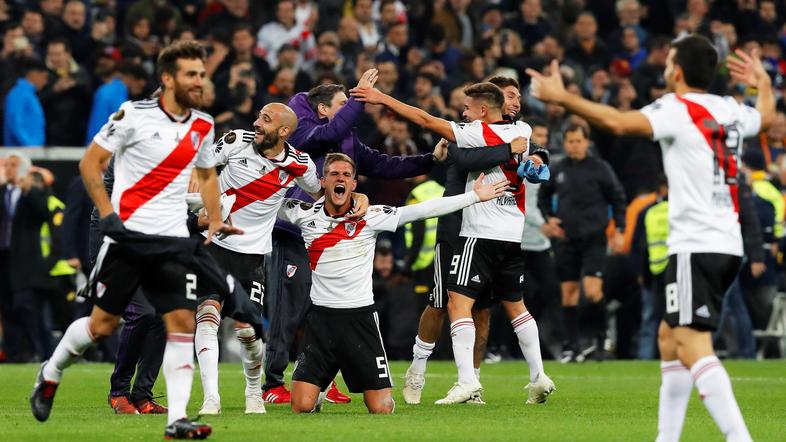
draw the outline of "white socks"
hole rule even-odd
[[[475,368],[474,370],[475,376],[478,381],[480,381],[480,368]]]
[[[204,395],[205,398],[212,397],[220,399],[218,385],[218,371],[219,349],[217,334],[220,322],[220,313],[213,305],[203,305],[199,307],[196,316],[196,333],[194,342],[200,369],[200,373]]]
[[[536,322],[529,312],[525,312],[510,321],[519,342],[520,347],[529,367],[530,375],[530,382],[536,382],[539,374],[543,373],[543,367],[542,358],[539,341],[538,328]]]
[[[236,328],[235,332],[237,339],[241,342],[243,367],[246,381],[245,397],[255,396],[261,396],[261,377],[263,354],[261,340],[256,337],[254,329],[250,327],[246,328]]]
[[[693,379],[689,370],[678,360],[671,361],[661,361],[662,381],[660,392],[658,416],[658,436],[655,442],[678,442],[680,437],[693,385]]]
[[[426,367],[428,360],[434,349],[436,343],[428,343],[420,339],[420,337],[416,335],[415,339],[415,343],[413,347],[413,359],[409,370],[415,373],[424,374],[426,371]]]
[[[479,381],[475,377],[473,361],[473,351],[475,339],[475,328],[473,318],[461,318],[451,323],[451,329],[452,345],[456,364],[458,371],[458,382],[462,384],[467,384],[474,385]]]
[[[723,366],[715,355],[702,357],[692,366],[690,372],[696,384],[699,395],[716,424],[724,435],[727,441],[740,442],[752,440],[744,421],[732,390],[731,382],[727,373]]]
[[[57,346],[48,362],[43,369],[43,376],[46,381],[56,382],[60,382],[63,374],[63,370],[74,363],[96,340],[91,333],[89,327],[90,320],[89,316],[80,318],[70,324],[61,340]]]
[[[194,334],[188,333],[168,333],[162,366],[166,384],[168,404],[168,424],[187,416],[186,409],[190,396],[192,386],[194,366],[193,362],[194,342]]]

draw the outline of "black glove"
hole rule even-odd
[[[117,240],[121,237],[127,232],[120,218],[116,213],[113,213],[99,220],[98,226],[100,231],[102,234],[111,238]]]

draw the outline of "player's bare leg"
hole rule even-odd
[[[584,361],[579,348],[579,326],[578,307],[580,294],[579,281],[566,281],[561,283],[562,306],[563,312],[563,319],[565,327],[566,340],[561,359],[561,363],[576,362]]]
[[[85,351],[97,341],[112,334],[119,324],[120,316],[109,313],[97,306],[94,306],[90,316],[78,319],[69,326],[53,353],[50,359],[41,364],[30,400],[33,416],[42,423],[48,419],[56,391],[62,378],[64,370],[78,360]]]
[[[595,337],[596,349],[594,355],[597,360],[601,360],[605,358],[605,345],[607,319],[606,316],[606,303],[603,292],[603,278],[595,276],[585,276],[582,280],[583,289],[592,310],[592,316],[595,323]]]
[[[221,406],[218,381],[219,344],[217,336],[221,318],[221,304],[215,300],[209,299],[202,302],[196,310],[196,324],[195,345],[204,395],[202,407],[199,412],[200,415],[216,415],[221,413]]]
[[[473,360],[473,353],[476,333],[471,311],[474,304],[474,299],[456,292],[449,291],[449,299],[447,307],[449,317],[451,321],[451,334],[454,356],[458,372],[458,381],[451,389],[445,398],[438,400],[435,404],[449,404],[464,403],[477,396],[482,395],[482,386],[475,376]]]
[[[317,385],[301,381],[293,381],[292,385],[291,400],[291,408],[294,413],[305,413],[318,412],[321,405],[319,402],[321,388]]]
[[[392,388],[387,388],[379,390],[364,390],[364,401],[370,414],[390,414],[394,412],[395,406],[395,402],[392,397]]]
[[[524,302],[520,300],[514,302],[502,301],[502,305],[510,321],[519,343],[522,352],[528,364],[530,382],[526,387],[529,391],[528,404],[543,403],[552,392],[556,389],[554,384],[544,372],[537,324],[534,318],[527,310]]]
[[[473,307],[472,312],[473,321],[475,322],[476,330],[476,335],[473,353],[473,366],[477,379],[480,380],[480,367],[486,353],[487,346],[490,330],[490,310],[487,308],[478,309],[477,307]]]
[[[242,359],[246,385],[245,391],[246,405],[245,414],[262,414],[266,412],[262,398],[261,383],[261,374],[263,358],[263,349],[261,339],[257,337],[254,330],[250,324],[236,321],[235,326],[235,333],[242,346]]]

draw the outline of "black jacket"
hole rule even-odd
[[[579,162],[566,157],[551,167],[551,181],[542,184],[538,198],[538,206],[545,216],[556,216],[562,220],[562,226],[568,238],[579,238],[604,232],[608,222],[610,205],[617,228],[621,230],[625,228],[625,220],[626,200],[624,192],[615,174],[609,165],[601,159],[589,156]],[[556,196],[556,208],[553,202],[553,196]]]
[[[88,270],[90,260],[88,250],[89,239],[90,217],[93,204],[83,184],[81,177],[77,176],[71,181],[66,195],[65,206],[62,228],[62,258],[67,259],[78,258],[83,266]]]
[[[41,189],[33,188],[28,192],[22,194],[19,199],[13,219],[11,239],[9,253],[9,270],[11,287],[14,292],[26,289],[43,288],[48,287],[49,271],[46,260],[42,257],[40,231],[44,222],[48,221],[50,215],[47,203],[47,194]]]

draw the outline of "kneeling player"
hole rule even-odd
[[[332,153],[326,156],[321,184],[326,195],[313,205],[296,200],[287,200],[279,213],[280,217],[299,226],[302,230],[310,260],[312,275],[311,296],[313,307],[307,318],[304,339],[293,376],[292,409],[295,413],[318,411],[320,391],[326,388],[340,369],[351,393],[363,392],[366,405],[370,413],[392,413],[395,405],[391,395],[391,380],[386,355],[378,325],[378,316],[373,306],[372,277],[374,250],[377,234],[383,231],[393,231],[409,222],[452,212],[476,203],[501,196],[509,183],[505,180],[483,185],[481,178],[471,191],[457,196],[436,199],[402,208],[371,206],[364,220],[354,222],[345,218],[352,210],[351,192],[356,186],[354,161],[344,154]]]

